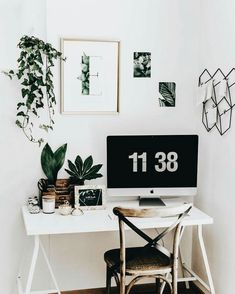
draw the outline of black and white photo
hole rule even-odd
[[[150,78],[151,76],[151,53],[149,52],[134,52],[133,61],[133,74],[134,78]]]
[[[174,82],[159,82],[159,103],[160,107],[175,107],[176,99],[176,83]]]

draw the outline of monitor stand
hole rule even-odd
[[[164,202],[159,198],[161,197],[141,197],[140,195],[139,200],[139,206],[155,206],[153,207],[160,206],[166,206]]]

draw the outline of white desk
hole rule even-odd
[[[21,281],[21,273],[17,276],[19,294],[28,294],[33,293],[31,290],[32,282],[35,270],[39,249],[41,249],[56,289],[46,291],[45,293],[60,293],[58,285],[44,248],[40,238],[41,235],[65,234],[78,233],[114,231],[119,231],[117,218],[112,215],[112,208],[115,206],[123,206],[138,207],[138,201],[126,201],[124,202],[109,202],[106,210],[85,211],[83,216],[61,216],[57,210],[55,214],[48,215],[43,213],[37,214],[30,214],[28,211],[26,206],[22,207],[22,213],[26,231],[26,235],[34,237],[34,246],[33,253],[25,290],[23,292]],[[202,225],[211,224],[213,223],[213,219],[198,209],[193,207],[189,216],[186,216],[183,221],[183,226],[197,226],[198,238],[202,255],[202,259],[204,263],[208,281],[208,285],[185,264],[183,264],[183,269],[191,276],[179,279],[179,281],[199,281],[211,294],[215,294],[214,288],[203,238],[202,231]],[[175,219],[176,218],[162,218],[132,219],[133,223],[142,229],[161,228],[170,226]],[[167,205],[176,205],[175,200],[166,202]]]

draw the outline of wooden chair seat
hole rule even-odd
[[[172,258],[170,258],[155,248],[151,247],[134,247],[132,248],[126,248],[126,274],[133,275],[139,274],[144,275],[149,275],[158,274],[159,272],[163,273],[167,273],[171,271],[172,265]],[[107,251],[104,255],[104,259],[108,266],[114,268],[118,272],[120,272],[119,266],[120,258],[120,249],[114,249]]]

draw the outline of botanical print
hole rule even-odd
[[[159,82],[159,92],[161,96],[159,97],[159,101],[160,107],[175,107],[176,93],[175,94],[176,89],[176,85],[175,82]]]
[[[81,75],[77,77],[81,82],[81,94],[84,95],[101,96],[102,94],[100,87],[99,78],[100,80],[100,74],[98,71],[99,65],[100,67],[100,62],[103,58],[100,56],[89,56],[84,53],[83,52],[83,56],[81,56]],[[94,74],[91,73],[92,69],[93,67],[93,71],[95,70]]]
[[[79,192],[79,202],[80,206],[91,206],[102,205],[102,190],[100,189],[80,189]]]
[[[81,80],[82,86],[82,95],[89,95],[90,91],[90,56],[87,56],[84,52],[83,55],[81,58],[81,68],[82,72],[78,79]]]
[[[115,41],[98,41],[90,40],[68,39],[62,39],[63,56],[67,57],[66,62],[62,64],[61,75],[61,93],[62,97],[61,102],[61,112],[69,114],[80,114],[101,113],[105,112],[114,113],[118,113],[118,98],[119,54],[119,42]]]
[[[151,53],[149,52],[134,52],[134,62],[133,71],[134,69],[133,76],[136,77],[140,77],[147,78],[151,77]]]

